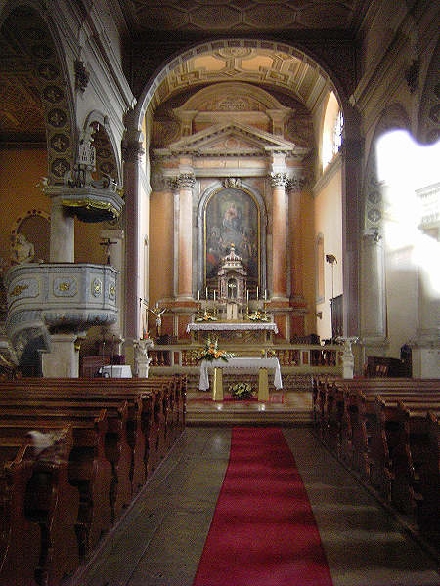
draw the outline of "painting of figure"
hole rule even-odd
[[[258,263],[259,239],[259,214],[257,205],[251,195],[241,189],[233,188],[225,188],[213,194],[207,202],[205,210],[205,277],[207,282],[216,278],[222,260],[230,251],[231,244],[235,244],[235,251],[243,260],[243,264],[248,276],[248,283],[258,283],[259,271]]]

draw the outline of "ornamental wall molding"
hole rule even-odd
[[[298,146],[278,136],[252,127],[235,122],[214,125],[207,129],[185,137],[167,147],[154,149],[153,153],[156,161],[184,155],[191,155],[196,157],[205,156],[221,157],[266,155],[276,153],[282,153],[295,158],[303,158],[310,152],[310,148]]]

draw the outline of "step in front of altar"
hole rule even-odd
[[[265,402],[229,399],[229,389],[232,384],[245,381],[249,382],[256,390],[258,384],[257,375],[241,375],[225,374],[223,379],[226,401],[213,401],[211,391],[200,392],[197,387],[198,377],[192,374],[188,381],[186,420],[187,426],[202,426],[261,425],[301,426],[311,426],[313,422],[311,386],[311,379],[307,376],[297,376],[291,375],[283,376],[283,390],[276,390],[270,385],[269,401]]]

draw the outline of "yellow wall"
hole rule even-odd
[[[324,254],[334,254],[338,262],[333,265],[333,296],[336,297],[343,293],[342,276],[342,210],[341,187],[341,170],[337,160],[330,167],[329,171],[325,177],[326,181],[321,181],[319,191],[315,192],[315,239],[320,232],[324,235]],[[324,301],[316,306],[316,312],[322,312],[323,318],[317,320],[317,333],[324,339],[331,337],[331,322],[330,307],[332,271],[331,265],[325,262],[324,266],[325,276],[325,296]]]
[[[80,222],[75,219],[75,254],[74,261],[77,263],[85,263],[106,264],[106,256],[104,247],[101,244],[101,231],[105,229],[105,225],[101,223],[95,224]]]
[[[37,185],[42,177],[47,176],[47,158],[45,149],[9,149],[0,151],[0,201],[2,212],[0,216],[0,257],[9,263],[11,248],[10,235],[18,219],[25,216],[34,209],[50,214],[51,201]]]
[[[316,333],[315,302],[316,281],[315,276],[315,231],[314,200],[310,194],[306,194],[302,199],[301,231],[303,246],[303,263],[302,267],[303,273],[303,291],[307,309],[307,313],[305,317],[305,334]]]

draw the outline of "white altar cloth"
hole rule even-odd
[[[132,373],[130,365],[107,365],[100,368],[99,373],[105,378],[132,378]]]
[[[278,328],[276,323],[272,322],[234,322],[205,321],[201,322],[190,322],[187,326],[187,334],[192,331],[239,330],[264,330],[273,331],[276,335],[278,332]]]
[[[227,372],[230,372],[236,369],[247,369],[249,373],[257,371],[261,368],[265,368],[275,370],[274,377],[274,385],[276,389],[281,389],[283,388],[280,364],[278,358],[274,357],[270,358],[244,357],[231,357],[226,361],[219,359],[211,361],[202,360],[200,364],[199,390],[205,391],[209,389],[208,368],[220,368]]]

